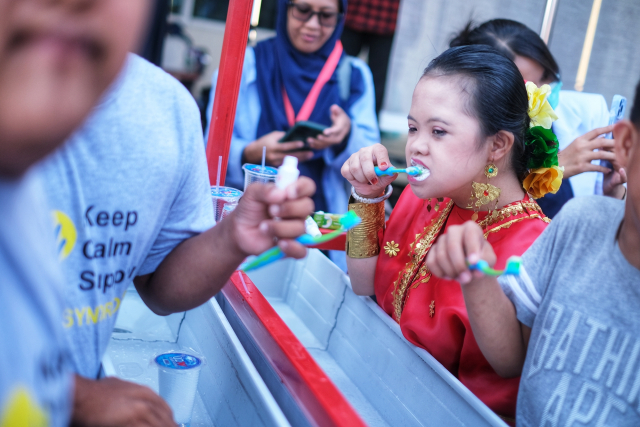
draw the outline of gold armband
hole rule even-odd
[[[348,211],[353,211],[362,219],[362,223],[348,231],[346,242],[346,250],[347,256],[357,259],[368,258],[378,255],[380,248],[378,238],[378,232],[385,226],[385,218],[384,201],[372,204],[364,203],[353,203],[354,199],[350,197]]]

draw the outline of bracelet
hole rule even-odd
[[[361,203],[370,204],[375,204],[383,201],[388,199],[392,195],[393,189],[390,184],[387,188],[386,192],[383,196],[376,198],[366,198],[361,196],[357,194],[354,187],[352,185],[351,195],[355,200]]]
[[[354,203],[350,200],[348,209],[355,212],[361,218],[362,222],[357,226],[351,229],[347,232],[346,249],[347,256],[357,259],[368,258],[378,255],[380,251],[380,247],[378,237],[379,230],[383,229],[385,224],[385,213],[383,199],[376,203]],[[370,201],[376,199],[366,199]]]

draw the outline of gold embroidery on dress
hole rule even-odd
[[[415,279],[415,284],[411,288],[416,289],[420,284],[428,283],[432,275],[423,260],[448,217],[454,203],[450,200],[437,219],[433,219],[430,225],[424,228],[423,232],[416,235],[415,241],[409,245],[411,250],[408,254],[410,260],[400,272],[397,279],[394,283],[393,297],[394,317],[399,324],[406,299],[408,290]],[[528,202],[518,202],[495,211],[478,223],[484,231],[485,239],[490,234],[509,227],[513,224],[528,219],[539,219],[549,224],[550,219],[545,216],[538,204],[534,201]],[[491,229],[491,226],[508,218],[522,214],[529,215],[510,220]]]
[[[399,245],[393,241],[387,242],[384,247],[385,253],[391,257],[395,256],[398,254],[399,250]]]
[[[395,319],[399,323],[404,306],[408,289],[416,274],[417,267],[421,266],[418,272],[421,277],[418,283],[427,282],[431,276],[431,274],[423,263],[424,258],[426,254],[441,230],[453,207],[453,201],[449,201],[438,217],[433,220],[429,226],[425,227],[424,231],[417,238],[415,242],[415,248],[409,254],[411,259],[400,272],[398,278],[394,283],[394,289],[393,293],[394,299],[393,303]]]

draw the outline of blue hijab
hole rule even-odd
[[[288,0],[278,0],[278,12],[275,37],[268,39],[257,44],[254,49],[256,60],[257,85],[261,108],[261,114],[258,125],[256,139],[275,130],[285,131],[290,128],[285,111],[281,88],[284,86],[294,111],[297,115],[331,52],[342,34],[344,23],[344,15],[339,21],[330,38],[318,51],[311,53],[300,52],[292,44],[287,33]],[[347,101],[341,100],[336,72],[332,76],[324,86],[320,93],[314,109],[309,118],[310,121],[331,126],[330,107],[335,103],[348,112]],[[315,152],[313,159],[299,165],[301,175],[309,177],[315,181],[317,190],[313,198],[316,206],[316,210],[326,210],[326,203],[322,181],[325,164],[320,152]],[[346,12],[347,0],[341,0],[342,11]],[[360,77],[359,73],[353,73],[352,79]],[[343,144],[335,149],[345,149]]]
[[[309,54],[300,52],[294,47],[289,39],[287,31],[288,0],[279,0],[276,30],[276,36],[258,43],[254,49],[256,58],[257,84],[262,110],[257,132],[257,138],[275,130],[285,131],[290,128],[284,109],[282,90],[284,84],[296,116],[332,50],[343,32],[344,18],[340,19],[330,38],[318,51]],[[347,109],[340,97],[336,74],[334,74],[321,91],[314,109],[308,120],[330,126],[330,105],[339,104],[343,109]],[[341,0],[342,10],[346,12],[347,0]]]

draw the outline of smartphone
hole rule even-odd
[[[280,142],[302,141],[304,143],[304,147],[292,151],[300,151],[311,150],[311,149],[306,140],[310,137],[315,138],[323,132],[327,127],[327,126],[317,123],[309,121],[300,121],[295,123],[279,141]]]
[[[612,125],[623,119],[625,114],[627,101],[626,98],[620,95],[614,95],[612,102],[610,111],[609,116],[609,125]],[[604,160],[600,160],[600,165],[612,169],[613,167],[610,161]],[[604,137],[608,139],[613,139],[613,135],[611,131]]]

